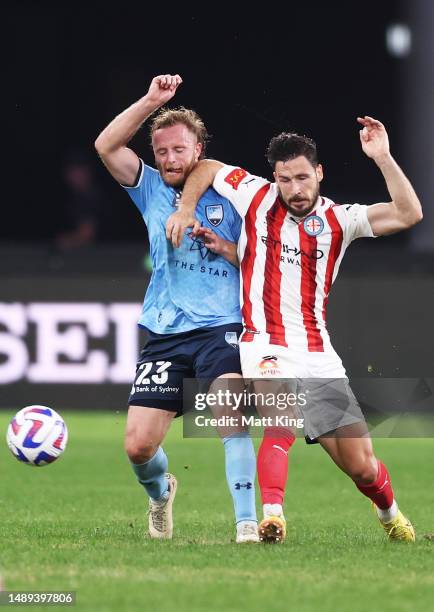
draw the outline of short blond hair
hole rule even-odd
[[[174,109],[162,107],[156,116],[151,120],[150,129],[151,145],[152,143],[152,138],[156,130],[180,124],[185,125],[189,131],[193,133],[197,138],[197,142],[202,144],[202,151],[200,158],[204,156],[206,145],[209,139],[209,135],[203,121],[195,111],[182,106]]]

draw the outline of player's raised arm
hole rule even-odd
[[[194,216],[198,201],[203,194],[213,183],[215,177],[219,169],[223,167],[222,163],[215,160],[206,159],[199,162],[189,175],[184,186],[178,210],[169,217],[166,224],[166,235],[167,239],[172,241],[173,246],[180,247],[185,230],[189,227],[193,227],[193,232],[196,232],[200,225],[199,221]]]
[[[138,156],[127,145],[146,119],[155,111],[169,101],[174,95],[182,80],[180,76],[167,74],[154,77],[148,90],[147,94],[116,117],[101,133],[95,141],[95,147],[104,164],[115,179],[120,183],[127,186],[133,185],[138,173],[140,162]]]
[[[390,234],[409,228],[422,220],[423,215],[420,202],[410,182],[405,175],[390,153],[388,136],[384,125],[371,117],[366,116],[362,118],[358,117],[357,121],[364,127],[360,132],[360,138],[363,151],[369,157],[373,159],[383,174],[392,201],[388,203],[379,203],[368,207],[368,219],[374,234],[378,236]]]

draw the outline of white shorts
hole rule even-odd
[[[312,440],[326,434],[332,435],[337,429],[357,423],[366,424],[357,401],[349,385],[341,359],[333,349],[322,352],[299,351],[265,342],[258,333],[251,342],[239,342],[243,377],[248,380],[252,379],[256,389],[261,388],[270,392],[270,383],[274,383],[276,397],[285,388],[297,397],[296,413],[304,419],[304,433]],[[360,436],[368,432],[366,426],[360,428]],[[261,386],[260,381],[267,381],[265,385]]]

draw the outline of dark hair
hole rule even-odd
[[[161,109],[151,122],[150,131],[151,140],[155,131],[162,128],[171,127],[178,124],[184,124],[192,133],[196,135],[197,142],[202,144],[202,150],[200,158],[204,157],[206,145],[209,139],[209,135],[203,121],[195,111],[181,106],[181,107],[173,109],[163,108]]]
[[[316,143],[310,138],[294,133],[289,133],[284,132],[272,138],[267,149],[266,156],[269,163],[274,170],[277,162],[280,161],[284,162],[288,160],[293,159],[299,156],[305,156],[310,163],[315,167],[318,165],[318,159]]]

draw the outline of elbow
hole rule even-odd
[[[106,130],[103,130],[98,136],[94,142],[94,146],[99,156],[103,158],[113,152],[114,148],[112,140]]]
[[[421,222],[423,218],[423,213],[421,207],[419,206],[418,210],[413,214],[409,224],[409,227],[411,227]]]
[[[95,141],[94,146],[97,152],[100,157],[103,157],[104,155],[107,151],[107,147],[103,139],[100,134]]]
[[[407,210],[399,215],[401,224],[403,229],[408,229],[412,227],[421,222],[423,218],[423,214],[421,205],[418,199],[411,204],[411,206],[407,204]]]

